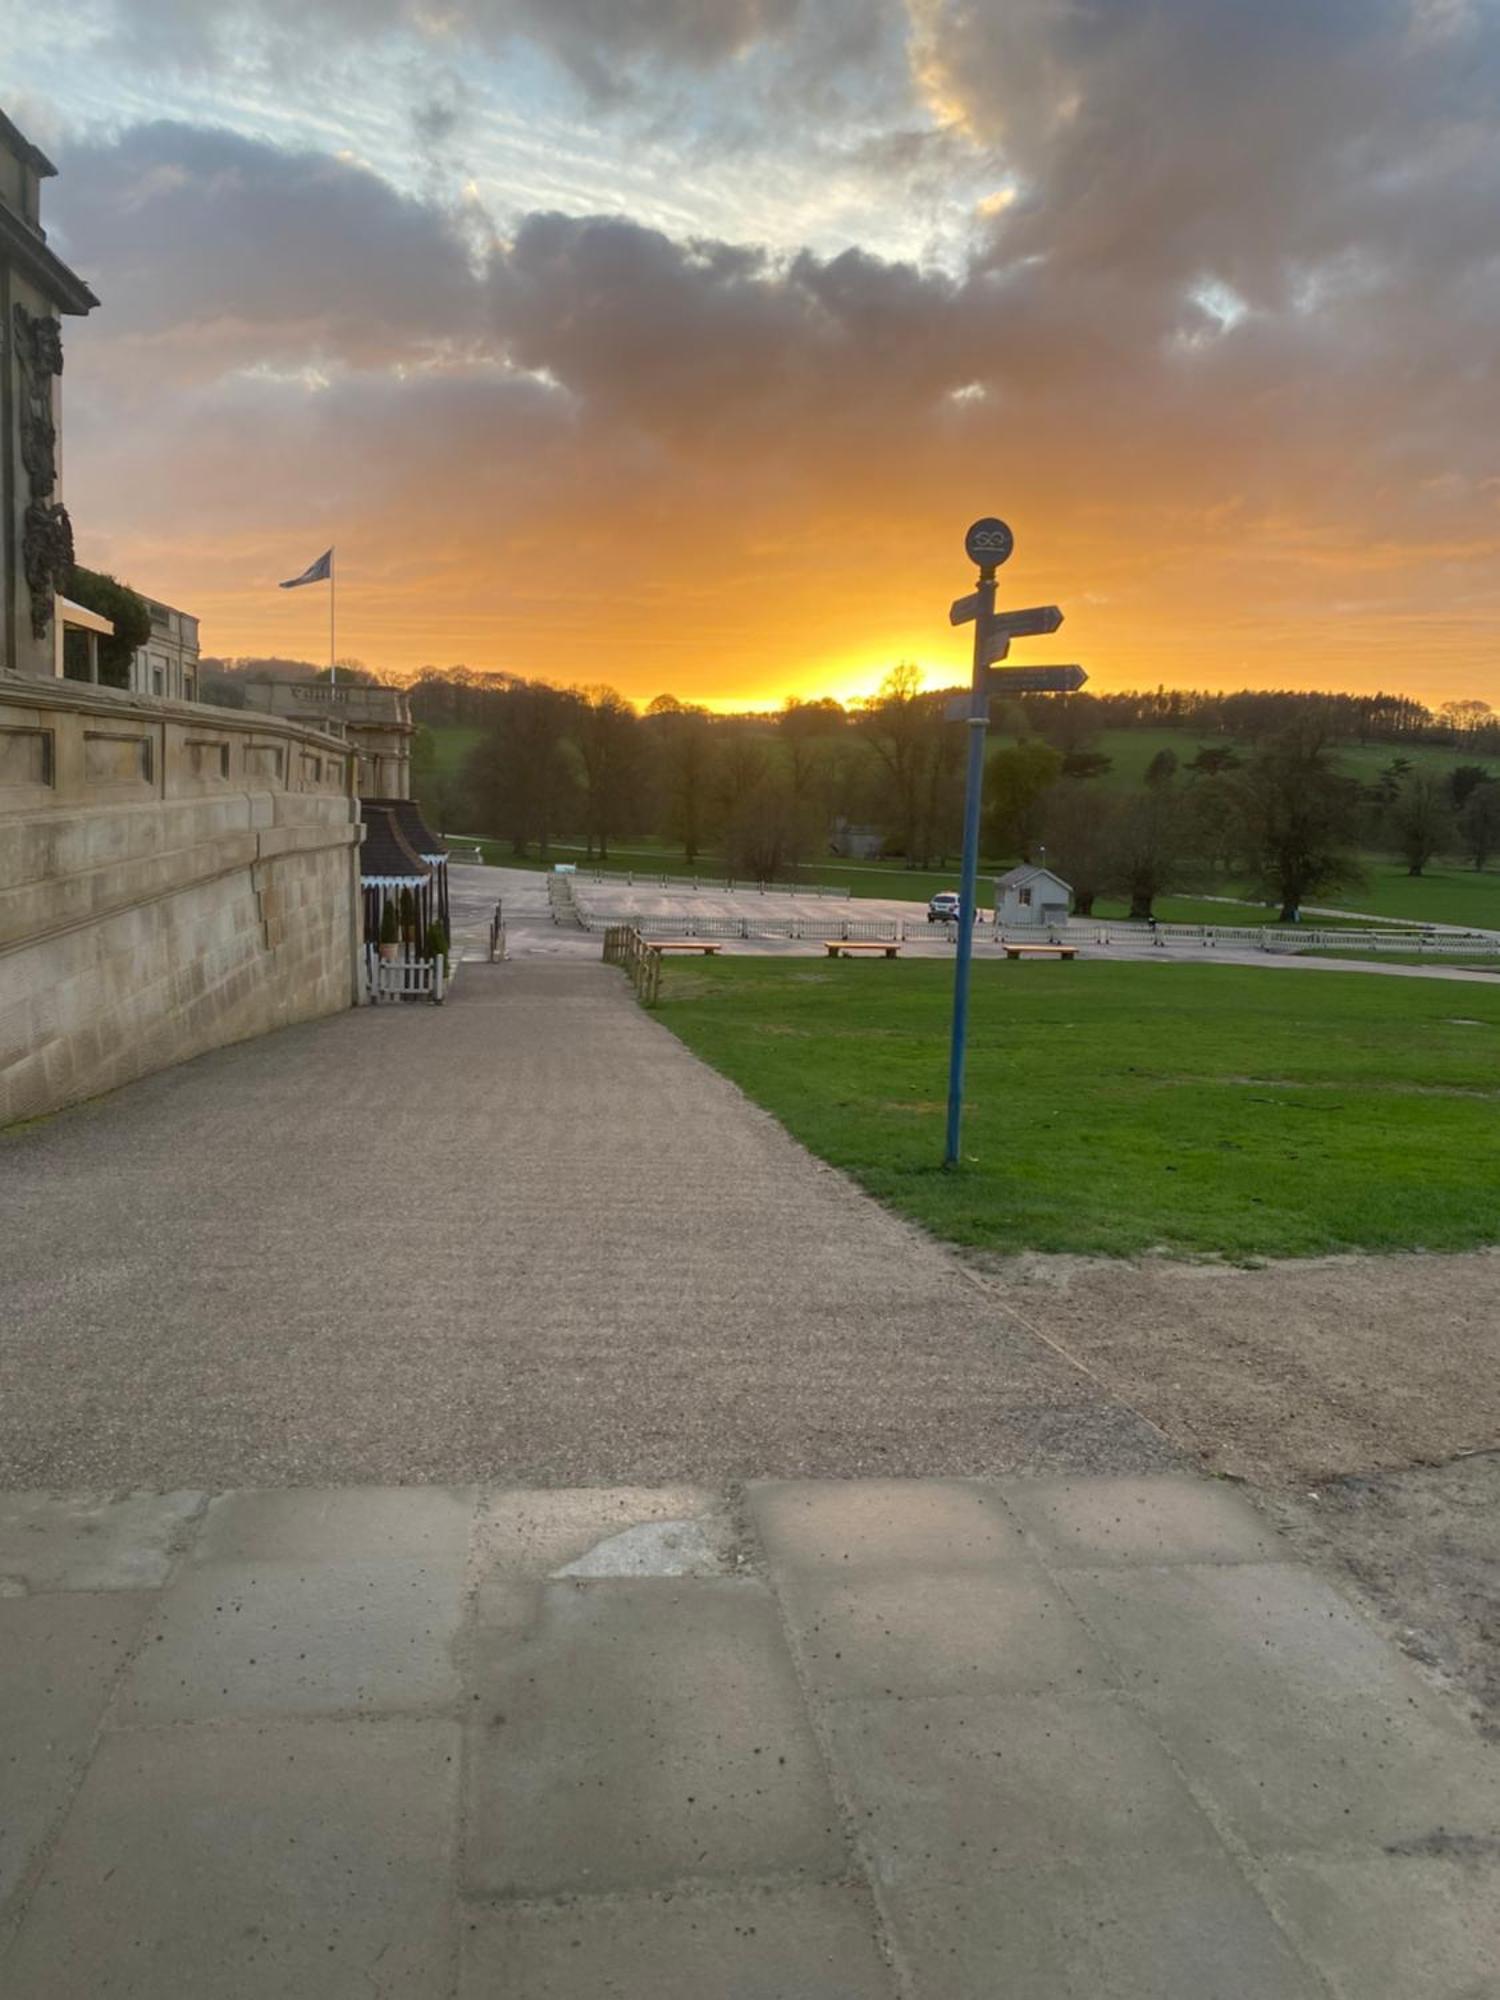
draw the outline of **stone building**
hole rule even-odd
[[[343,1009],[360,998],[360,824],[352,746],[310,714],[232,713],[178,698],[197,690],[164,674],[159,687],[147,645],[144,689],[98,686],[98,643],[111,626],[61,594],[72,562],[71,529],[61,499],[59,430],[60,314],[90,311],[95,295],[47,249],[37,195],[51,164],[0,114],[0,544],[3,548],[0,679],[0,1121],[37,1116],[224,1043]],[[189,635],[180,612],[153,606],[153,642],[176,645],[178,669],[186,675]],[[402,740],[389,729],[371,744]]]
[[[131,662],[130,687],[135,692],[191,701],[198,698],[199,668],[199,623],[196,617],[148,598],[146,602],[151,618],[151,631],[147,642],[136,651]]]
[[[0,605],[0,663],[6,671],[30,677],[53,677],[61,655],[55,601],[73,561],[72,529],[63,500],[59,428],[60,380],[63,369],[61,315],[85,315],[99,304],[92,290],[49,248],[40,217],[40,185],[56,171],[50,161],[0,112],[0,539],[3,543],[3,601]]]
[[[356,682],[264,680],[245,683],[246,707],[292,719],[330,734],[349,745],[358,754],[356,788],[361,798],[389,800],[409,798],[411,745],[415,732],[407,691],[397,687]]]

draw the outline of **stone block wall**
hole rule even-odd
[[[212,1048],[349,1006],[357,994],[358,824],[347,746],[279,720],[58,682],[42,684],[0,675],[0,1124],[42,1114]]]

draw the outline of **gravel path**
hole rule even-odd
[[[538,929],[559,954],[465,966],[447,1006],[361,1010],[220,1051],[0,1140],[9,1245],[0,1282],[0,1485],[88,1487],[498,1480],[546,1485],[805,1475],[990,1473],[1038,1467],[1142,1470],[1172,1462],[1159,1437],[1044,1342],[995,1308],[953,1257],[818,1163],[636,1006],[623,976]]]

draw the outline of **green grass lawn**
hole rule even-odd
[[[1309,948],[1299,952],[1296,956],[1352,959],[1369,962],[1408,965],[1444,965],[1473,970],[1500,971],[1500,954],[1470,954],[1435,951],[1412,952],[1396,950],[1342,950],[1336,946]]]
[[[693,1049],[779,1118],[801,1142],[942,1238],[994,1251],[1214,1254],[1237,1260],[1352,1250],[1457,1249],[1500,1239],[1500,994],[1478,986],[1188,964],[977,964],[974,975],[963,1170],[942,1171],[951,968],[943,964],[735,958],[667,969],[660,1016]]]
[[[1500,871],[1492,869],[1482,872],[1450,866],[1430,866],[1421,877],[1411,877],[1404,865],[1367,855],[1368,882],[1334,895],[1313,897],[1314,902],[1417,923],[1432,922],[1484,929],[1500,929]]]

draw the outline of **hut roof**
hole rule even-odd
[[[432,868],[411,845],[393,809],[394,802],[380,802],[364,799],[359,803],[364,830],[360,853],[361,882],[368,886],[417,884],[432,877]]]

